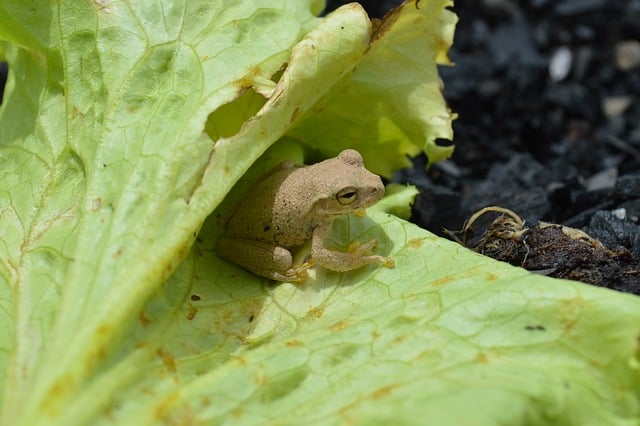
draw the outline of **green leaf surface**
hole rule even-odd
[[[451,5],[450,0],[429,0],[431,1],[406,2],[403,7],[390,12],[382,22],[375,22],[369,48],[357,67],[320,100],[291,131],[290,135],[318,149],[326,155],[337,155],[340,146],[349,146],[362,151],[367,165],[373,171],[388,178],[397,169],[410,166],[407,156],[425,151],[431,164],[448,157],[453,153],[453,146],[441,146],[435,143],[437,139],[453,140],[451,123],[455,116],[448,108],[443,98],[441,81],[438,75],[437,65],[451,65],[446,53],[452,42],[457,16],[451,13],[443,13],[444,8]]]
[[[582,284],[538,276],[470,252],[383,212],[382,207],[371,212],[370,218],[345,218],[334,226],[331,244],[346,247],[350,241],[378,238],[380,251],[395,258],[396,270],[372,267],[348,274],[316,269],[305,285],[274,284],[220,261],[212,250],[215,224],[206,222],[189,260],[190,272],[181,276],[192,288],[177,298],[175,282],[163,292],[162,300],[174,300],[174,309],[152,299],[139,314],[141,335],[155,329],[153,345],[131,344],[147,354],[150,362],[130,355],[118,368],[135,376],[126,378],[132,385],[115,393],[107,423],[140,424],[191,422],[213,424],[345,424],[384,424],[399,422],[409,424],[633,424],[640,412],[638,401],[640,385],[639,365],[640,299]],[[153,321],[173,314],[170,321]]]
[[[445,64],[455,19],[444,0],[408,1],[383,22],[372,24],[360,6],[349,4],[323,19],[315,17],[324,6],[318,0],[243,1],[175,0],[171,1],[67,0],[47,4],[10,0],[0,3],[0,40],[11,71],[0,113],[0,330],[0,425],[111,424],[401,423],[456,424],[464,423],[633,424],[640,415],[640,299],[580,284],[547,279],[482,257],[402,221],[415,189],[395,187],[365,218],[343,217],[335,225],[327,244],[344,249],[354,240],[378,239],[377,252],[395,258],[396,269],[370,267],[342,274],[316,269],[304,285],[272,284],[219,259],[212,250],[219,232],[213,212],[238,181],[225,205],[242,192],[238,190],[282,158],[300,159],[311,151],[326,156],[350,145],[361,150],[369,167],[384,175],[404,164],[406,154],[423,148],[433,161],[451,152],[434,144],[435,138],[450,138],[451,115],[442,98],[435,62]]]

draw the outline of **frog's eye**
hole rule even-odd
[[[358,192],[357,188],[353,187],[346,187],[339,191],[336,196],[337,201],[342,205],[349,205],[353,203],[357,198]]]

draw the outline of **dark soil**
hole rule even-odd
[[[457,66],[441,68],[447,102],[460,117],[454,122],[455,152],[451,159],[434,165],[425,173],[426,158],[414,159],[415,167],[399,174],[395,180],[416,184],[422,190],[414,206],[413,222],[446,237],[444,229],[459,230],[470,216],[483,207],[497,205],[515,211],[534,231],[539,220],[580,229],[600,240],[613,256],[605,265],[581,248],[576,248],[584,261],[581,265],[591,264],[595,270],[583,274],[572,260],[549,269],[562,272],[561,276],[640,294],[640,225],[640,42],[640,0],[479,0],[456,2],[453,9],[460,18],[450,56]],[[379,17],[401,1],[360,1],[373,17]],[[494,216],[473,224],[479,238],[470,244],[475,247]],[[556,240],[549,246],[564,254],[565,248],[555,233]],[[600,281],[589,280],[586,275],[601,277]],[[345,2],[330,2],[329,9]]]

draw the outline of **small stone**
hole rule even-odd
[[[632,103],[633,101],[632,97],[628,96],[612,96],[604,99],[602,103],[602,109],[605,116],[609,118],[618,116],[625,112]]]
[[[616,49],[616,63],[618,68],[623,71],[628,71],[640,67],[640,42],[634,40],[630,41],[624,41],[617,44]]]
[[[624,208],[619,208],[617,209],[611,211],[611,212],[614,217],[619,220],[623,220],[627,219],[626,209]]]
[[[618,172],[616,168],[608,168],[596,174],[591,176],[585,180],[585,186],[588,191],[593,191],[612,188],[615,186],[618,176]]]
[[[640,199],[635,199],[621,204],[620,207],[625,210],[625,214],[627,219],[637,224],[640,223]]]
[[[625,199],[640,198],[640,174],[628,174],[619,177],[617,181],[615,186],[614,193],[617,197]]]
[[[566,46],[562,46],[555,51],[551,58],[549,66],[549,75],[552,81],[556,82],[564,80],[570,72],[572,64],[572,54],[570,49]]]

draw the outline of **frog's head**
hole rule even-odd
[[[384,195],[385,189],[380,177],[365,169],[362,157],[359,152],[351,149],[343,150],[336,158],[320,163],[327,166],[323,174],[325,183],[322,196],[316,202],[315,207],[317,214],[338,215],[363,210],[379,201]]]

